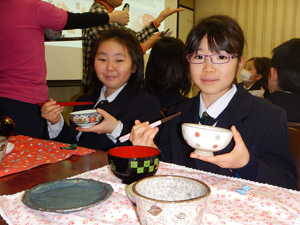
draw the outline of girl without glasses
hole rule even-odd
[[[201,90],[197,96],[187,100],[169,110],[170,115],[181,111],[181,115],[167,122],[162,129],[159,138],[158,146],[162,153],[161,160],[197,169],[233,177],[238,177],[250,180],[279,186],[292,189],[297,189],[296,182],[297,173],[289,150],[287,120],[284,111],[280,108],[250,94],[242,87],[238,88],[234,85],[236,76],[242,68],[244,61],[242,56],[245,43],[243,32],[235,20],[227,16],[219,15],[206,18],[198,22],[189,33],[186,44],[186,52],[189,63],[189,72],[192,80]],[[195,155],[192,148],[184,141],[181,130],[182,123],[205,123],[201,118],[203,112],[207,112],[213,119],[211,123],[218,127],[231,129],[233,133],[233,138],[227,147],[220,151],[216,152],[214,156],[210,157]],[[156,145],[151,141],[158,129],[152,128],[147,124],[137,121],[131,132],[130,139],[134,145]]]
[[[184,43],[179,39],[172,37],[163,37],[155,43],[151,51],[147,65],[145,73],[145,87],[147,91],[160,99],[161,103],[161,108],[168,109],[172,106],[186,99],[191,86],[189,77],[186,74],[186,66],[187,62],[185,58],[184,51]]]
[[[240,75],[242,82],[237,85],[238,88],[240,84],[241,85],[247,90],[251,92],[251,91],[260,90],[264,90],[264,92],[263,97],[267,97],[269,95],[268,86],[268,76],[270,72],[271,60],[270,58],[266,57],[254,57],[247,60],[247,61],[244,66],[244,70],[241,70]]]
[[[161,118],[159,99],[141,90],[143,87],[143,53],[139,43],[131,31],[124,28],[112,28],[102,32],[99,39],[96,40],[94,45],[89,63],[89,74],[91,82],[90,93],[79,97],[77,101],[82,102],[90,101],[94,103],[94,107],[105,118],[100,123],[89,128],[84,128],[76,127],[74,123],[70,122],[70,127],[65,123],[59,114],[62,112],[63,108],[55,104],[56,103],[53,99],[43,105],[42,112],[42,116],[48,120],[49,124],[48,129],[50,137],[56,140],[71,143],[76,143],[81,146],[101,150],[108,150],[115,146],[131,144],[129,141],[122,143],[118,142],[117,138],[122,135],[129,132],[134,124],[134,120],[138,118],[143,121],[154,121]],[[75,106],[74,111],[82,110],[92,108],[92,106]],[[59,126],[58,132],[58,136],[52,131],[56,128],[50,125]]]

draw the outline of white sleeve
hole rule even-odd
[[[111,134],[110,133],[106,133],[107,137],[112,141],[115,143],[117,142],[117,139],[120,135],[122,131],[123,127],[123,123],[120,121],[118,121],[118,125],[117,126]]]
[[[58,136],[62,129],[64,124],[64,120],[61,114],[60,115],[61,118],[59,122],[53,125],[48,121],[47,120],[47,124],[49,136],[50,139],[56,138]]]

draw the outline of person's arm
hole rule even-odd
[[[168,7],[164,10],[163,10],[155,20],[155,22],[159,24],[160,26],[160,22],[161,23],[168,17],[175,13],[177,13],[181,11],[185,10],[185,8],[182,8],[170,9],[170,7]]]
[[[63,28],[64,30],[73,29],[83,29],[85,28],[99,26],[113,22],[117,22],[118,23],[127,25],[127,24],[129,20],[129,16],[127,12],[123,11],[117,11],[108,14],[104,13],[93,13],[89,12],[85,13],[75,13],[67,12],[68,16],[68,18],[65,27]]]

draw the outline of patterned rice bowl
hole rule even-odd
[[[96,109],[88,109],[90,110],[85,110],[77,111],[70,113],[70,115],[71,121],[75,123],[75,124],[84,128],[87,128],[92,126],[100,122],[102,118],[102,115],[99,114]]]

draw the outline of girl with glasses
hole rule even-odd
[[[161,152],[161,160],[193,168],[227,176],[241,178],[297,190],[296,180],[297,174],[289,149],[289,139],[286,115],[282,109],[250,94],[243,87],[237,88],[235,84],[236,75],[240,72],[244,64],[243,51],[245,43],[243,32],[235,20],[227,16],[218,15],[206,18],[198,22],[189,33],[186,44],[186,53],[189,64],[189,73],[192,80],[200,90],[198,96],[187,100],[169,110],[168,115],[181,111],[181,115],[165,123],[160,133],[157,145]],[[217,152],[211,157],[200,156],[193,153],[194,149],[184,141],[181,130],[182,123],[204,123],[200,116],[205,112],[213,118],[210,125],[231,129],[233,137],[227,147]],[[158,129],[152,128],[146,123],[135,121],[136,125],[132,129],[130,139],[134,145],[147,145],[156,146],[152,141]]]

